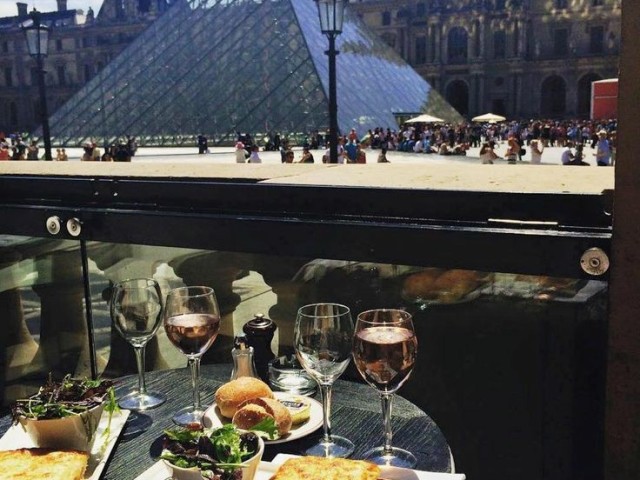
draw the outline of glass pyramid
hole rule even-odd
[[[291,134],[328,129],[328,78],[327,39],[320,32],[317,8],[313,0],[177,0],[172,6],[133,41],[128,47],[50,118],[52,140],[56,144],[79,145],[90,139],[105,144],[128,135],[135,136],[141,145],[193,145],[198,134],[207,135],[210,145],[234,142],[238,132],[250,133],[255,137],[267,132]],[[347,12],[342,34],[337,39],[338,122],[342,133],[355,127],[360,135],[375,127],[398,128],[394,114],[426,112],[452,121],[460,118],[435,90],[376,36],[368,31],[363,22]]]

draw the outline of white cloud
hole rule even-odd
[[[104,0],[67,0],[67,8],[72,10],[81,9],[86,12],[90,6],[97,15],[100,8]],[[57,4],[56,0],[19,0],[28,4],[28,11],[31,11],[34,7],[41,12],[57,11]],[[18,0],[0,0],[0,17],[17,16],[17,8],[16,4]]]

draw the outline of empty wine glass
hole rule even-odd
[[[320,387],[323,405],[323,434],[314,445],[303,452],[307,455],[330,457],[348,457],[354,450],[354,444],[346,438],[340,436],[332,435],[330,418],[331,402],[331,392],[333,383],[345,370],[350,360],[353,333],[354,329],[351,314],[349,308],[343,305],[328,303],[318,303],[301,307],[298,311],[294,332],[294,348],[302,366],[316,381]]]
[[[164,326],[168,339],[187,357],[191,372],[191,379],[193,394],[193,405],[179,410],[172,418],[176,424],[185,426],[200,424],[204,411],[201,406],[199,390],[200,366],[200,360],[202,356],[210,347],[218,335],[220,324],[220,313],[215,294],[212,288],[204,286],[179,287],[170,291],[166,300],[164,320]]]
[[[362,312],[357,318],[353,346],[353,357],[358,370],[366,382],[379,391],[382,405],[384,436],[383,446],[371,449],[364,454],[363,458],[378,464],[409,468],[415,467],[417,461],[414,455],[406,450],[392,446],[392,437],[391,416],[393,395],[408,378],[413,369],[417,354],[417,343],[411,315],[405,311],[390,309],[379,309]]]
[[[166,397],[161,393],[147,391],[145,381],[145,346],[154,335],[160,326],[162,309],[161,290],[156,280],[146,278],[124,280],[113,285],[110,304],[110,313],[115,328],[124,339],[133,346],[135,354],[138,373],[138,388],[121,397],[118,404],[123,408],[140,411],[158,406],[166,401]]]

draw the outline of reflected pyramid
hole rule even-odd
[[[210,145],[230,144],[240,131],[258,135],[268,132],[286,133],[325,131],[328,127],[328,80],[327,39],[320,31],[316,5],[313,0],[207,0],[195,1],[177,1],[50,118],[51,133],[54,144],[79,145],[90,139],[100,143],[111,143],[127,135],[135,136],[142,145],[193,145],[198,134],[207,135]],[[338,123],[343,133],[354,127],[362,134],[375,127],[398,128],[394,114],[425,112],[450,120],[462,119],[433,88],[357,18],[347,11],[342,33],[337,40]]]

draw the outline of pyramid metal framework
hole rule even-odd
[[[314,0],[178,0],[49,119],[54,144],[79,145],[90,139],[106,145],[130,134],[146,145],[192,145],[197,134],[205,134],[212,144],[230,143],[241,132],[259,136],[269,132],[285,134],[326,130],[329,124],[327,104],[328,80],[327,40],[320,32],[317,10]],[[347,12],[342,34],[337,40],[338,123],[343,132],[355,127],[361,134],[376,127],[398,128],[394,114],[424,112],[452,120],[460,117],[427,82],[377,37],[368,31],[363,22]]]

